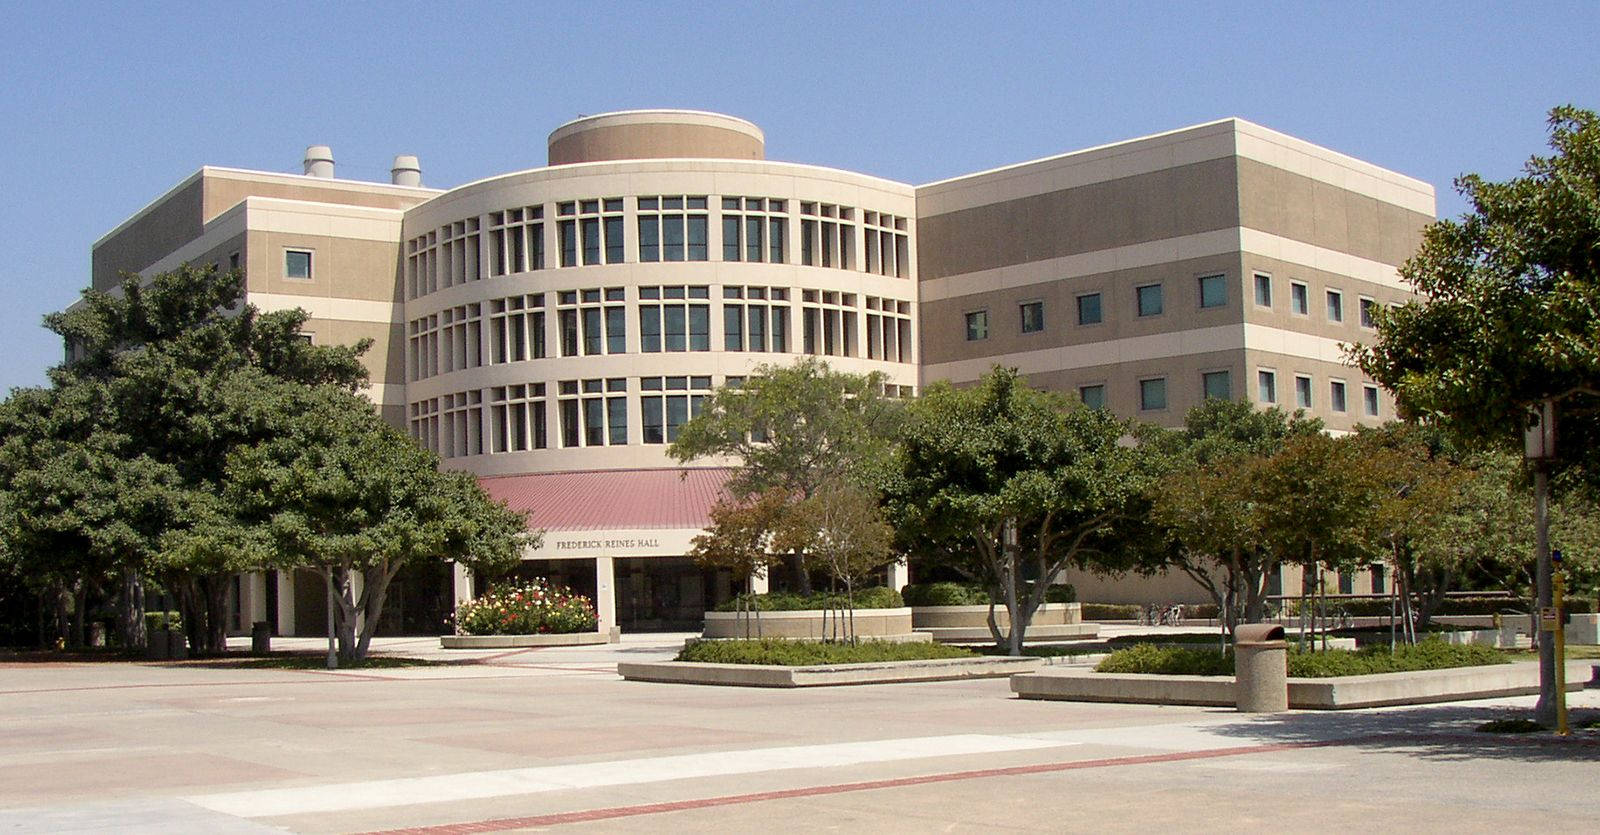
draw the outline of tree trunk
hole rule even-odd
[[[813,589],[809,572],[807,568],[805,555],[797,550],[794,554],[793,577],[795,584],[796,592],[802,596],[811,594]]]
[[[121,573],[121,585],[119,597],[119,611],[120,619],[119,630],[120,642],[124,648],[138,649],[146,646],[148,637],[145,626],[145,596],[142,578],[133,569],[124,569]]]
[[[373,636],[380,620],[388,589],[400,567],[397,563],[393,568],[385,563],[363,570],[364,583],[361,609],[365,615],[362,626],[359,642],[356,648],[355,659],[360,661],[366,657]]]
[[[55,632],[54,642],[57,648],[65,648],[71,636],[71,594],[65,583],[58,583],[54,594]]]

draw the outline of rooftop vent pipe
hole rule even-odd
[[[414,155],[395,155],[391,170],[391,184],[410,187],[420,187],[422,183],[420,166],[418,157]]]
[[[334,177],[334,161],[330,146],[317,145],[319,146],[310,146],[306,149],[303,162],[305,175],[313,177],[330,179]]]

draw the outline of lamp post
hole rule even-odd
[[[1525,457],[1533,468],[1536,538],[1536,607],[1534,632],[1537,639],[1540,665],[1540,694],[1535,709],[1535,720],[1547,726],[1557,723],[1557,707],[1556,652],[1555,642],[1541,633],[1540,613],[1553,607],[1552,565],[1549,538],[1548,504],[1549,500],[1549,461],[1555,457],[1555,423],[1554,400],[1546,399],[1535,406],[1525,434]]]

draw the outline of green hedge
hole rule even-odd
[[[987,591],[977,584],[948,582],[936,582],[924,584],[909,584],[903,588],[902,593],[907,606],[936,606],[987,605],[991,602]],[[1070,584],[1055,584],[1046,589],[1045,603],[1068,603],[1076,601],[1075,587]]]
[[[1137,620],[1142,610],[1141,606],[1134,604],[1117,604],[1089,603],[1082,603],[1081,611],[1083,620],[1088,621],[1121,620]]]
[[[698,641],[685,647],[675,660],[689,662],[796,666],[973,657],[979,655],[969,650],[933,643],[903,643],[876,641],[866,641],[856,644],[829,643],[770,639],[757,640],[714,640]]]
[[[1528,602],[1516,598],[1494,597],[1448,597],[1433,614],[1463,616],[1468,615],[1527,614]],[[1342,610],[1353,616],[1365,616],[1388,617],[1391,610],[1390,598],[1362,598],[1347,600],[1328,598],[1327,611],[1333,615]],[[1593,613],[1595,606],[1595,601],[1585,598],[1566,600],[1566,611],[1573,613]],[[1286,601],[1285,614],[1292,616],[1299,614],[1300,602],[1297,598]]]
[[[1508,663],[1509,659],[1497,650],[1483,646],[1447,644],[1439,641],[1425,641],[1415,646],[1398,647],[1391,653],[1387,647],[1375,647],[1354,651],[1301,652],[1293,649],[1288,653],[1288,676],[1300,678],[1315,678],[1440,669]],[[1110,653],[1096,668],[1097,672],[1219,676],[1234,674],[1233,652],[1222,653],[1200,649],[1166,648],[1148,644],[1140,644]]]
[[[182,623],[179,611],[148,611],[144,613],[145,626],[147,633],[153,632],[166,626],[174,630],[182,630]]]
[[[818,592],[810,595],[802,595],[784,592],[753,595],[742,595],[718,605],[714,611],[725,612],[737,611],[740,601],[750,601],[759,611],[786,611],[832,609],[842,608],[845,604],[845,596],[841,593]],[[906,605],[900,593],[884,587],[873,587],[858,590],[853,594],[854,608],[859,609],[877,609],[900,608]]]

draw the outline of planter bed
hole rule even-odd
[[[759,637],[810,640],[826,640],[834,637],[837,612],[818,610],[764,611],[759,613]],[[856,609],[854,613],[854,630],[857,637],[878,640],[926,641],[931,639],[924,633],[914,634],[911,609],[907,607],[881,609]],[[715,612],[704,612],[703,637],[709,639],[758,638],[755,613]]]
[[[1071,624],[1038,624],[1030,625],[1024,637],[1025,644],[1098,639],[1100,625],[1091,623],[1075,623]],[[942,643],[973,644],[991,644],[995,641],[987,626],[974,627],[918,627],[918,631],[929,634],[932,640]]]
[[[493,635],[449,635],[440,637],[441,647],[445,649],[478,649],[517,648],[605,644],[611,642],[611,637],[598,631],[590,632],[546,634]]]
[[[993,643],[993,637],[987,625],[989,605],[962,605],[958,606],[911,606],[913,629],[929,633],[935,641],[943,643]],[[1048,603],[1041,605],[1028,627],[1026,639],[1032,642],[1090,639],[1098,637],[1099,625],[1082,623],[1080,603]],[[1003,608],[995,609],[996,624],[1003,629],[1009,626],[1009,617]]]
[[[681,662],[632,662],[618,664],[618,672],[624,679],[634,681],[731,686],[786,688],[920,682],[1003,677],[1039,669],[1045,661],[1035,658],[975,657],[969,658],[794,666]]]
[[[1294,709],[1338,710],[1535,694],[1539,692],[1539,667],[1535,661],[1510,664],[1329,678],[1289,678],[1288,683],[1289,706]],[[1011,689],[1022,699],[1216,706],[1232,706],[1237,704],[1233,677],[1098,673],[1089,670],[1056,668],[1012,676]],[[1567,690],[1576,691],[1584,687],[1586,664],[1567,663]]]

